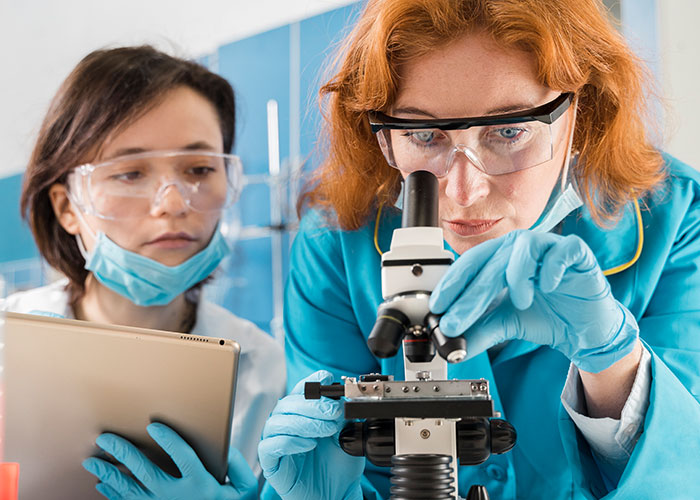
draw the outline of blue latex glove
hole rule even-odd
[[[439,324],[445,336],[455,336],[466,332],[468,355],[472,357],[497,344],[513,338],[549,346],[560,351],[582,370],[596,373],[607,368],[632,351],[640,331],[632,314],[613,297],[609,284],[589,247],[578,237],[519,230],[469,249],[453,264],[431,295],[430,306],[432,312],[443,315]]]
[[[326,371],[319,371],[299,382],[290,394],[279,401],[264,427],[263,438],[258,447],[259,460],[265,477],[278,494],[285,500],[331,499],[336,500],[363,500],[360,482],[366,459],[348,455],[339,447],[338,436],[345,423],[343,416],[343,402],[323,397],[319,400],[306,400],[303,395],[304,383],[308,381],[319,381],[323,384],[330,384],[333,380],[333,375]]]
[[[143,453],[127,440],[111,433],[104,433],[95,440],[98,446],[124,464],[143,485],[143,487],[112,464],[94,457],[86,459],[82,465],[87,471],[96,476],[101,482],[96,485],[97,490],[110,500],[160,499],[165,500],[251,500],[256,498],[258,483],[255,476],[239,451],[233,448],[229,456],[228,477],[230,482],[222,485],[206,470],[192,448],[173,430],[161,423],[152,423],[146,428],[149,434],[161,448],[169,454],[180,471],[182,478],[176,478],[164,472],[150,461]]]

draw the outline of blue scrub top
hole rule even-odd
[[[460,496],[465,497],[471,484],[485,484],[492,499],[570,499],[575,498],[644,499],[700,499],[700,264],[700,175],[693,168],[665,155],[668,177],[664,185],[640,201],[641,216],[631,202],[617,223],[607,228],[597,227],[584,207],[569,215],[560,226],[561,234],[577,234],[590,246],[608,277],[614,296],[632,312],[638,321],[641,337],[651,354],[652,382],[644,429],[616,489],[608,493],[588,445],[560,403],[560,397],[571,362],[557,350],[514,339],[496,354],[485,352],[463,363],[449,366],[448,377],[461,379],[488,378],[495,407],[517,430],[518,442],[508,454],[491,456],[483,465],[459,468]],[[317,210],[305,215],[292,249],[285,305],[286,351],[289,389],[309,374],[322,368],[333,373],[338,381],[342,375],[354,376],[379,371],[404,379],[402,351],[395,358],[378,360],[365,345],[381,301],[380,256],[374,245],[375,220],[356,231],[340,231]],[[389,498],[389,469],[367,464],[362,484],[366,498]],[[378,229],[378,243],[383,252],[389,249],[393,230],[400,226],[400,213],[395,208],[382,214]]]

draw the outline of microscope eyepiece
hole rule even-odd
[[[436,176],[430,172],[426,171],[415,171],[408,175],[404,182],[403,208],[402,223],[402,228],[413,227],[439,227],[438,204],[438,181]]]

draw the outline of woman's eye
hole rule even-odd
[[[434,137],[434,133],[430,131],[420,131],[422,132],[417,132],[413,133],[413,137],[420,142],[422,142],[427,143],[432,141]]]
[[[419,146],[432,146],[436,144],[440,139],[439,133],[435,130],[415,130],[413,131],[407,131],[404,135],[408,137],[411,142]]]
[[[505,139],[511,141],[520,138],[522,134],[524,134],[525,130],[521,128],[513,127],[503,127],[495,130],[495,132],[499,138]]]
[[[114,180],[127,181],[132,182],[138,180],[142,177],[142,173],[138,171],[131,171],[127,172],[123,172],[112,176]]]
[[[206,176],[215,171],[215,169],[209,166],[195,166],[197,167],[192,167],[188,170],[189,174],[199,177],[203,177]]]

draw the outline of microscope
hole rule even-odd
[[[445,337],[439,327],[440,317],[429,311],[429,295],[453,261],[452,253],[444,249],[442,229],[438,225],[438,180],[431,172],[417,170],[406,177],[404,186],[402,227],[394,230],[390,251],[382,255],[382,294],[384,301],[379,307],[376,321],[367,343],[374,355],[380,358],[394,357],[403,346],[405,381],[396,381],[390,375],[374,374],[343,378],[344,382],[324,386],[317,382],[306,382],[305,398],[316,399],[325,396],[337,399],[345,397],[344,408],[345,418],[349,420],[339,436],[340,447],[352,456],[365,456],[373,465],[391,467],[391,500],[423,499],[427,500],[458,499],[457,465],[479,465],[491,455],[508,452],[515,445],[516,431],[494,409],[487,379],[447,380],[447,363],[458,363],[466,359],[467,345],[465,337]],[[489,500],[488,493],[483,485],[473,485],[466,500]]]

